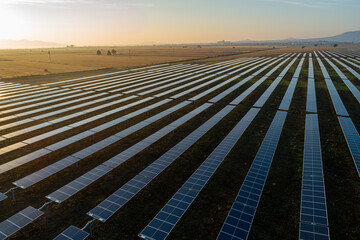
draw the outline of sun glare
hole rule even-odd
[[[18,14],[12,9],[0,3],[0,39],[16,39],[21,38],[25,35],[26,29],[26,27],[23,22],[20,14]]]

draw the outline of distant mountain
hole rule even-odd
[[[323,41],[334,42],[353,43],[360,43],[360,31],[354,31],[350,32],[346,32],[339,35],[334,36],[330,37],[320,38],[307,39],[307,40],[316,41]]]
[[[20,40],[12,40],[8,39],[4,40],[0,39],[0,49],[15,49],[34,48],[44,48],[63,47],[67,45],[63,44],[51,42],[37,41],[38,40],[32,41],[24,39]]]
[[[354,43],[359,44],[360,42],[360,31],[353,31],[351,32],[346,32],[339,35],[329,37],[317,38],[302,39],[294,38],[290,38],[279,40],[273,40],[255,41],[247,39],[248,40],[237,41],[233,42],[227,41],[218,41],[217,44],[222,45],[243,45],[248,44],[252,45],[277,44],[285,44],[283,45],[293,44],[297,45],[298,44],[302,44],[309,45],[317,43],[315,44],[321,44],[344,43]]]

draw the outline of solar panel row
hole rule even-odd
[[[44,122],[42,123],[36,124],[32,126],[8,133],[9,134],[4,134],[3,137],[7,138],[11,138],[17,136],[36,130],[41,128],[45,126],[49,126],[53,124],[50,122]],[[61,105],[73,104],[74,103],[87,100],[88,99],[96,98],[102,96],[103,94],[96,94],[94,95],[82,98],[79,98],[70,102],[63,103],[56,106],[57,105],[52,105],[54,106],[53,108],[50,106],[45,109],[43,108],[38,110],[34,110],[34,112],[46,110],[52,110],[52,109],[60,106]],[[23,125],[17,122],[15,123],[13,123],[12,127],[14,126],[18,126]],[[4,131],[6,129],[4,125],[3,128]],[[36,119],[32,120],[35,121],[35,120]]]
[[[19,126],[25,123],[31,122],[37,120],[41,120],[61,114],[86,107],[95,104],[105,101],[110,101],[108,100],[115,99],[111,102],[105,103],[105,104],[87,109],[83,111],[74,113],[63,117],[58,118],[48,122],[52,122],[59,121],[59,119],[64,119],[66,120],[71,118],[74,116],[78,116],[85,113],[90,113],[88,112],[94,111],[107,107],[112,106],[115,104],[120,103],[125,100],[121,99],[116,100],[116,98],[122,95],[110,95],[112,96],[107,96],[102,98],[90,101],[70,107],[64,108],[46,113],[41,114],[33,117],[22,120],[17,121],[0,126],[0,130],[5,130],[12,127]],[[136,96],[129,96],[132,98],[136,98]],[[129,97],[126,99],[129,100]]]
[[[360,139],[359,134],[356,128],[348,114],[339,114],[340,111],[336,110],[336,111],[338,115],[338,119],[349,148],[350,151],[357,171],[359,175],[360,170],[359,167],[360,156],[359,155],[360,143]],[[345,107],[339,96],[337,95],[338,99],[337,101],[333,101],[333,106],[334,104],[335,109],[339,108],[339,106],[346,111]],[[333,95],[332,94],[336,96],[334,93],[338,94],[334,86],[335,85],[330,86],[330,89],[329,84],[328,87],[331,96]],[[322,72],[326,71],[326,68],[325,71],[322,67]],[[327,80],[332,83],[331,79]],[[322,64],[320,66],[324,67]]]
[[[38,171],[13,183],[22,188],[26,188],[67,167],[77,162],[81,159],[89,156],[99,150],[111,145],[115,142],[128,135],[129,135],[137,130],[132,127],[129,129],[132,131],[127,131],[125,130],[88,147],[75,153],[71,156],[65,158]],[[99,131],[109,128],[114,125],[141,114],[157,107],[170,101],[166,99],[162,101],[149,106],[132,113],[126,115],[121,118],[118,118],[109,123],[104,124],[84,132],[82,132],[69,138],[63,140],[46,147],[44,149],[52,151],[55,151],[67,146],[80,140],[90,136]],[[177,109],[174,107],[165,111],[169,114]],[[178,104],[183,108],[184,104]],[[118,135],[122,133],[122,136]],[[48,154],[45,151],[44,154]],[[38,155],[33,157],[39,157]],[[69,157],[71,160],[69,163]]]
[[[140,104],[149,100],[149,98],[147,98],[117,108],[98,115],[76,122],[64,127],[50,131],[22,141],[23,142],[13,144],[0,149],[0,155],[16,149],[18,149],[13,147],[22,143],[29,144],[36,142],[71,129],[88,123],[105,117],[117,112],[119,112],[136,105]],[[8,138],[26,133],[37,129],[43,127],[50,126],[58,121],[53,121],[51,122],[47,122],[43,123],[17,131],[13,133],[2,135],[7,138]],[[126,98],[124,98],[111,103],[120,103],[135,98],[135,96],[131,96]],[[76,116],[85,115],[88,113],[86,110],[81,113],[76,113]],[[65,120],[69,117],[74,115],[65,116]],[[103,106],[109,105],[109,103],[102,105]],[[95,107],[96,111],[99,107]]]
[[[281,60],[281,58],[274,61],[273,60],[272,58],[268,58],[264,59],[267,60],[259,64],[257,64],[253,67],[245,71],[240,73],[237,77],[243,76],[244,75],[260,67],[261,66],[265,65],[264,67],[237,83],[232,86],[226,90],[222,92],[216,96],[209,100],[209,102],[215,103],[227,96],[234,91],[253,78],[257,75],[259,74],[270,66],[277,62]],[[251,64],[246,67],[248,67],[253,64]],[[271,62],[270,63],[270,64],[267,63]]]
[[[98,86],[96,86],[96,90],[99,91],[111,89],[109,92],[117,92],[119,91],[128,89],[135,86],[133,86],[120,88],[119,87],[129,84],[130,83],[117,83],[117,84],[103,88],[98,88]],[[199,67],[197,65],[195,69],[192,70],[197,70],[197,71],[193,73],[198,73],[213,69],[215,69],[211,71],[217,71],[218,69],[229,68],[228,64],[224,66],[219,68],[217,63],[212,65]],[[143,79],[132,81],[131,82],[131,83],[140,82],[142,82],[136,85],[141,85],[145,84],[149,85],[150,82],[159,82],[159,80],[170,78],[171,76],[175,76],[180,75],[178,74],[172,75],[166,74],[163,74],[159,75],[164,77],[159,78],[158,76],[156,79],[143,83],[144,81]],[[191,74],[187,74],[187,75],[180,76],[177,78],[181,78],[186,76],[190,76]],[[244,62],[243,58],[237,62]],[[191,68],[188,67],[188,68],[184,70],[187,70],[187,73]],[[179,73],[183,75],[184,69],[182,69],[182,73]],[[88,88],[86,89],[90,89],[92,88]],[[176,78],[172,79],[175,80],[175,79]],[[145,88],[147,87],[146,85]],[[117,89],[112,89],[115,88]]]
[[[360,176],[360,137],[358,132],[351,119],[346,117],[340,117],[339,115],[338,119],[345,137],[352,156],[357,171],[359,176]]]
[[[206,73],[202,73],[194,75],[193,75],[179,81],[174,82],[167,84],[154,88],[150,89],[151,90],[144,91],[140,93],[137,94],[141,96],[145,95],[161,90],[167,88],[186,82],[190,81],[197,78],[203,77],[205,74]]]
[[[297,84],[301,69],[302,69],[303,63],[305,59],[305,55],[307,54],[304,54],[299,63],[294,74],[286,91],[281,103],[280,104],[279,109],[281,110],[288,111],[290,106],[295,89]]]
[[[262,77],[257,81],[250,87],[247,89],[230,103],[230,104],[234,105],[238,105],[241,102],[249,95],[261,84],[272,74],[278,69],[286,62],[290,59],[288,58],[286,58],[286,59],[274,67]],[[281,59],[282,58],[278,59],[281,60]]]
[[[124,92],[124,93],[128,94],[131,93],[144,89],[159,85],[162,83],[170,82],[176,80],[176,79],[180,79],[185,77],[189,77],[183,80],[179,81],[176,82],[179,83],[180,83],[188,81],[198,77],[200,77],[206,74],[206,73],[210,73],[218,70],[219,69],[215,69],[211,71],[208,71],[208,67],[202,67],[201,70],[196,72],[183,75],[166,81],[162,81],[161,83],[156,82],[156,83],[148,85],[145,86],[137,89]],[[171,83],[169,84],[145,91],[139,94],[140,95],[144,95],[163,89],[163,88],[172,86],[176,84],[177,83]],[[224,70],[222,71],[229,71],[230,69],[231,68]],[[121,90],[122,89],[117,89],[117,91]],[[197,74],[199,75],[195,75],[195,73]]]
[[[256,102],[255,101],[254,107],[258,107],[260,108],[262,107],[273,92],[283,78],[290,68],[294,63],[297,59],[297,58],[298,57],[292,59],[292,60],[282,71],[271,84],[261,96]]]
[[[226,219],[219,234],[217,239],[221,240],[228,239],[247,239],[262,193],[266,180],[277,146],[287,114],[287,112],[281,111],[277,111],[262,143],[249,170]]]
[[[359,65],[344,58],[342,58],[340,59],[354,66],[359,69],[360,69],[360,65]],[[354,71],[355,72],[351,71],[349,72],[353,73],[360,81],[360,77],[358,73]]]
[[[59,93],[50,95],[50,96],[41,97],[29,100],[21,101],[8,104],[4,104],[0,106],[0,110],[2,109],[11,108],[20,105],[26,105],[30,103],[37,102],[36,104],[41,104],[43,101],[44,100],[55,98],[54,100],[56,100],[57,97],[60,97],[65,95],[70,94],[81,91],[79,90],[74,90],[62,89],[58,91],[61,93]]]
[[[305,138],[304,145],[303,168],[301,200],[299,235],[299,239],[330,239],[329,234],[327,215],[326,198],[323,173],[319,130],[318,123],[318,118],[317,114],[307,114],[305,124]],[[308,227],[312,225],[315,227]]]
[[[107,114],[114,113],[114,111],[121,111],[138,104],[140,104],[149,100],[149,98],[146,98],[129,104],[110,111],[101,115],[95,115],[94,117],[88,118],[79,122],[77,122],[68,126],[63,127],[34,137],[23,141],[25,144],[29,144],[45,139],[54,135],[59,134],[65,131],[88,123],[107,116]],[[46,149],[46,146],[42,149],[38,150],[38,151],[42,150],[43,155],[39,155],[31,153],[28,154],[16,159],[10,161],[4,164],[0,165],[0,173],[2,173],[12,169],[16,167],[20,166],[25,163],[32,161],[49,153],[50,151]],[[8,148],[12,147],[14,145],[11,145],[4,148],[5,150],[9,150]]]
[[[137,186],[138,185],[141,183],[137,182]]]
[[[102,81],[99,83],[87,84],[84,86],[78,87],[80,88],[84,88],[88,90],[92,89],[98,91],[106,91],[110,89],[111,89],[115,90],[128,85],[133,84],[131,85],[137,84],[136,86],[144,85],[141,83],[148,84],[155,81],[165,79],[183,74],[188,71],[193,71],[199,69],[199,66],[195,65],[186,65],[184,66],[178,67],[174,69],[170,69],[166,71],[156,72],[158,73],[143,74],[137,77],[131,77],[124,80],[119,80],[117,79],[109,81]]]
[[[348,60],[340,56],[338,56],[333,53],[329,51],[323,51],[323,53],[334,60],[339,64],[348,70],[349,72],[360,80],[360,74],[357,72],[352,68],[348,65],[347,65],[343,62],[349,63],[358,68],[360,68],[360,66],[355,63]],[[343,61],[341,61],[338,59],[339,58]]]
[[[11,123],[11,127],[15,126],[17,125],[13,125],[17,123]],[[60,112],[55,112],[58,114],[62,112],[60,109]],[[7,126],[3,126],[4,130]],[[52,115],[54,115],[50,113],[50,117]],[[49,117],[49,115],[45,115],[48,117]],[[37,110],[35,111],[39,111],[41,110]],[[83,105],[82,106],[83,108]],[[96,110],[96,109],[95,108],[95,110]]]
[[[162,84],[171,82],[177,80],[194,75],[197,72],[192,73],[188,73],[188,71],[183,71],[177,74],[170,75],[170,80],[168,74],[161,78],[157,78],[153,80],[145,82],[144,84],[143,82],[137,83],[132,85],[114,89],[115,90],[108,91],[113,93],[116,92],[124,92],[125,94],[129,94],[138,91],[160,85]],[[196,67],[196,69],[194,70],[205,68],[204,66],[202,67]],[[135,87],[138,87],[134,89],[131,89]]]
[[[50,91],[53,90],[57,90],[60,88],[50,88],[38,87],[34,86],[33,88],[33,92],[32,90],[31,93],[26,92],[24,93],[17,93],[1,94],[3,95],[1,99],[3,100],[1,101],[8,100],[12,100],[16,98],[23,97],[24,97],[34,94],[32,93],[40,94],[44,92]],[[10,96],[5,96],[8,95]]]
[[[11,217],[0,223],[0,238],[1,240],[5,239],[30,223],[39,217],[43,214],[43,212],[30,206],[29,206]]]
[[[68,184],[52,193],[47,196],[47,198],[58,203],[60,203],[70,197],[74,194],[90,184],[96,180],[121,164],[127,160],[140,152],[163,137],[168,134],[206,109],[212,105],[208,103],[206,103],[192,111],[175,121],[166,126],[139,142],[112,158],[106,161],[102,164]],[[100,172],[98,170],[99,168],[106,169]]]
[[[349,115],[338,93],[327,71],[320,58],[317,58],[317,60],[320,66],[322,72],[324,76],[327,87],[330,94],[331,99],[333,103],[333,105],[337,114],[337,115],[344,116],[349,116]]]
[[[33,85],[34,86],[32,86],[27,87],[25,86],[21,88],[0,91],[1,95],[4,96],[9,96],[14,95],[20,93],[25,93],[31,91],[38,90],[46,88],[45,87]]]
[[[90,82],[101,81],[103,81],[116,78],[116,80],[131,78],[138,76],[145,75],[148,73],[145,74],[143,73],[144,71],[132,73],[129,74],[128,72],[133,71],[141,70],[150,68],[152,67],[143,67],[145,68],[141,68],[130,70],[126,70],[115,72],[97,75],[92,76],[88,77],[77,78],[77,79],[64,80],[60,82],[57,82],[45,84],[42,85],[54,85],[59,84],[63,85],[65,83],[82,80],[86,80],[85,83]],[[175,69],[183,66],[183,64],[174,65],[162,64],[163,65],[158,65],[159,67],[154,69],[146,70],[145,72],[150,72],[154,71],[155,73],[160,71]],[[128,73],[124,75],[109,77],[92,80],[88,79],[95,78],[111,75],[117,74],[120,73]],[[212,65],[218,65],[225,64],[237,61],[237,59],[233,60],[230,60],[215,64]],[[68,85],[66,86],[75,86],[83,84],[85,84],[81,82],[80,83]]]
[[[324,58],[327,62],[336,72],[345,84],[349,89],[354,96],[358,101],[360,104],[360,92],[351,82],[337,66],[327,58],[324,55]]]
[[[206,90],[199,94],[189,99],[191,101],[195,101],[212,92],[226,85],[239,78],[240,75],[238,75],[231,77],[231,78],[224,81],[211,88]],[[206,83],[199,85],[188,90],[181,92],[171,98],[174,98],[175,99],[185,95],[189,93],[197,90],[205,86]],[[226,77],[228,77],[248,67],[250,65],[243,67],[218,77],[213,80],[220,80]],[[260,61],[256,61],[257,64],[262,61],[264,60],[258,60]]]
[[[286,112],[278,111],[277,112],[251,166],[247,174],[238,194],[217,238],[220,239],[247,239],[262,193],[267,177],[283,127],[287,114]],[[302,67],[305,55],[303,56],[295,72],[292,80],[293,84],[290,84],[284,96],[279,108],[281,107],[288,110],[296,85],[294,79],[298,78]],[[274,87],[278,84],[274,81],[275,85],[269,87],[260,99],[273,91]],[[258,101],[253,105],[263,107],[263,100]],[[285,70],[277,77],[280,79],[286,74]],[[293,62],[291,62],[287,67],[289,68]]]
[[[62,101],[73,98],[78,97],[89,94],[91,92],[83,92],[79,90],[71,90],[73,91],[68,91],[67,94],[73,94],[71,95],[53,99],[46,101],[39,102],[32,104],[28,104],[24,106],[13,108],[6,110],[1,111],[1,114],[8,114],[19,111],[23,111],[30,108],[33,108],[45,105]],[[24,105],[24,103],[21,103],[21,105]]]
[[[99,166],[98,168],[91,170],[94,172],[89,172],[89,175],[87,180],[98,179],[100,175],[101,176],[105,174],[110,171],[109,169],[103,166],[101,167]],[[147,139],[147,141],[144,141],[138,145],[127,152],[124,156],[133,156],[132,154],[136,153],[136,152],[140,151],[146,147],[147,144],[153,141],[153,139]],[[63,190],[70,194],[74,191],[74,190],[70,188],[65,190]],[[136,184],[135,182],[133,186],[140,186],[141,184],[139,180]],[[108,161],[109,165],[114,166],[115,163],[115,165],[118,163],[113,162],[109,162]],[[183,121],[177,121],[177,124],[179,124],[183,123]],[[159,133],[159,137],[163,136],[164,133]],[[73,185],[72,188],[76,188],[78,187],[77,185]],[[174,126],[170,126],[170,128],[174,128]],[[121,159],[120,162],[123,162],[123,159]],[[106,143],[102,146],[104,146],[108,143]]]
[[[1,104],[9,103],[31,99],[36,97],[37,98],[43,96],[51,95],[52,94],[62,92],[65,90],[63,89],[52,90],[48,89],[45,93],[32,94],[27,96],[19,97],[14,98],[5,100],[1,100],[0,103]],[[68,88],[67,90],[69,90]]]
[[[155,240],[165,239],[170,232],[191,204],[201,190],[231,150],[255,117],[259,111],[259,109],[252,108],[238,123],[225,138],[206,159],[200,166],[174,195],[139,235],[141,237],[145,239],[157,239]]]
[[[45,172],[49,172],[52,174],[44,174],[41,169],[39,175],[37,172],[16,182],[15,183],[16,185],[24,188],[29,186],[59,171],[68,166],[69,163],[65,160],[65,164],[60,164],[60,166],[56,163],[55,168],[51,165],[49,166],[50,170],[44,167]],[[52,150],[57,150],[61,147],[64,147],[76,141],[82,139],[80,138],[89,136],[88,132],[86,133],[81,133],[72,137],[59,142],[45,148]],[[119,133],[115,136],[125,137],[132,133],[137,129],[138,130],[146,125],[142,122]],[[139,110],[135,112],[126,115],[121,118],[114,120],[118,122],[119,120],[126,119],[133,117],[143,112],[143,110]],[[169,111],[173,111],[171,109],[165,111],[162,113],[158,114],[153,117],[149,118],[150,121],[155,118],[159,119],[159,116],[165,112]],[[185,106],[190,102],[184,102],[179,104],[173,108],[174,109],[179,106]],[[159,106],[161,102],[150,105],[154,107],[147,107],[149,109]],[[92,129],[93,132],[97,130],[97,127]],[[40,174],[42,177],[38,178]],[[83,149],[86,151],[88,149]],[[167,100],[161,101],[163,102]],[[103,124],[103,126],[105,125],[107,124]],[[57,171],[53,170],[57,169]],[[91,148],[91,146],[88,147]],[[36,181],[33,180],[36,179]],[[89,151],[92,152],[94,151]]]
[[[147,167],[115,192],[89,212],[88,214],[94,218],[104,222],[108,219],[142,189],[173,162],[196,142],[231,111],[236,107],[233,106],[227,106],[220,111],[199,127],[186,137]]]
[[[307,92],[307,93],[306,112],[316,113],[317,111],[316,97],[315,86],[314,72],[313,65],[312,57],[310,55],[309,60],[308,81]]]
[[[123,73],[129,73],[127,72],[142,70],[152,68],[156,68],[165,67],[169,65],[170,64],[161,64],[159,65],[150,66],[146,67],[142,67],[133,69],[117,71],[108,73],[101,74],[78,78],[75,79],[63,80],[57,82],[53,82],[44,84],[41,84],[45,86],[51,85],[62,84],[75,81],[83,80],[87,80],[93,78],[101,77],[111,75]]]
[[[114,76],[116,77],[102,78],[94,81],[88,82],[89,81],[70,85],[66,86],[76,89],[97,90],[105,90],[126,85],[131,84],[137,83],[141,81],[146,81],[155,78],[165,79],[160,77],[165,75],[172,76],[169,74],[179,72],[197,67],[197,65],[183,65],[179,64],[181,65],[176,65],[172,66],[160,71],[152,72],[139,73],[135,75],[129,76],[127,75],[122,77]]]
[[[201,84],[198,84],[200,82],[209,79],[207,78],[211,78],[220,74],[219,72],[214,73],[198,80],[190,82],[190,83],[179,86],[180,87],[173,88],[169,90],[162,93],[156,94],[155,97],[160,97],[165,95],[179,90],[189,86],[192,85],[196,84],[197,85],[187,90],[181,92],[176,95],[171,97],[171,98],[175,99],[188,94],[199,89],[211,84],[237,72],[240,71],[241,67],[240,69],[236,69],[230,72],[228,72],[231,69],[227,69],[223,71],[220,72],[224,72],[225,71],[229,73],[225,74],[223,74],[223,73],[218,77]],[[233,80],[227,80],[219,84],[221,84],[222,85],[217,85],[216,88],[217,89],[226,84],[232,81]],[[241,64],[231,68],[232,69],[237,68],[245,64]],[[202,93],[205,95],[208,93],[204,92]],[[244,63],[247,64],[251,62],[251,61]],[[201,96],[197,95],[199,99]],[[234,78],[233,79],[237,79],[237,76]],[[210,89],[207,90],[211,91]]]
[[[89,233],[85,232],[85,231],[74,226],[70,226],[55,238],[53,239],[56,240],[82,240],[86,239],[89,235]]]

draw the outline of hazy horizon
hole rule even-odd
[[[242,0],[228,0],[224,1],[212,0],[199,0],[195,2],[190,0],[176,1],[154,0],[142,1],[128,0],[124,1],[108,0],[1,0],[0,5],[0,39],[29,40],[36,40],[81,46],[110,45],[142,45],[146,44],[214,42],[225,39],[231,41],[248,39],[255,40],[270,40],[292,38],[312,38],[333,36],[348,31],[355,31],[360,29],[360,16],[357,12],[360,8],[360,2],[355,0],[318,0],[314,1],[286,0],[254,0],[250,1]]]

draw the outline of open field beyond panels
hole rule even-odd
[[[53,79],[40,78],[21,82],[2,81],[0,87],[0,239],[104,239],[234,239],[360,239],[360,135],[360,57],[354,51],[318,49],[300,53],[274,49],[272,54],[242,55],[189,63],[163,64],[71,78]]]
[[[7,79],[11,78],[12,81],[31,79],[35,79],[43,75],[51,75],[52,78],[58,77],[65,78],[69,77],[69,73],[74,72],[79,72],[73,76],[86,74],[93,75],[102,72],[107,72],[115,69],[119,70],[164,63],[181,63],[195,60],[205,62],[224,60],[245,56],[249,57],[262,56],[275,56],[283,53],[303,51],[302,47],[266,46],[241,46],[231,47],[223,46],[215,47],[207,46],[199,47],[190,45],[186,48],[179,46],[160,47],[156,46],[152,47],[88,47],[63,48],[43,49],[18,49],[0,50],[0,78]],[[108,56],[106,51],[116,50],[114,55]],[[99,48],[102,52],[102,55],[96,55]],[[306,47],[308,51],[315,47]],[[215,56],[217,59],[212,60]]]

